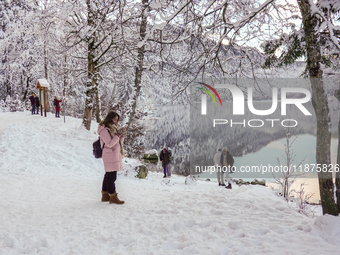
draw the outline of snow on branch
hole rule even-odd
[[[315,15],[319,16],[322,22],[321,23],[318,28],[318,31],[321,32],[328,33],[329,37],[332,42],[337,48],[338,49],[340,49],[340,26],[335,25],[334,26],[332,14],[340,11],[340,4],[338,0],[323,1],[319,1],[315,4],[312,0],[308,0],[308,2],[310,6],[311,11],[311,15]]]
[[[248,23],[260,12],[264,9],[268,7],[267,6],[273,2],[275,0],[268,0],[266,1],[258,7],[257,8],[253,8],[247,16],[241,19],[236,22],[228,24],[230,26],[231,26],[236,29],[240,29],[241,28]]]

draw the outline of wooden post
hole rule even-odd
[[[42,92],[41,94],[42,90],[40,87],[39,92],[39,96],[40,104],[41,116],[43,116],[43,106],[41,102],[42,102],[41,97],[42,99]]]
[[[43,91],[44,101],[44,116],[47,117],[46,114],[47,103],[46,100],[46,89],[47,88],[43,87]]]

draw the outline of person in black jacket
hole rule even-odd
[[[31,103],[32,109],[32,115],[35,114],[36,105],[35,96],[34,98],[34,94],[33,92],[29,98],[29,99]]]
[[[169,162],[167,166],[166,167],[166,171],[167,177],[171,177],[171,168],[172,156],[172,152],[170,147],[167,147],[167,150],[169,154]]]
[[[163,178],[167,177],[167,168],[170,162],[170,156],[171,156],[168,150],[166,149],[168,148],[162,147],[162,151],[161,151],[159,156],[160,160],[161,162],[162,160],[162,165],[164,173],[164,174]]]
[[[230,177],[230,173],[234,163],[234,159],[230,153],[227,149],[228,148],[224,148],[222,153],[221,156],[220,160],[220,164],[222,168],[226,173],[226,176],[228,184],[227,189],[232,189],[231,181]]]
[[[35,98],[36,106],[36,114],[39,114],[40,100],[38,96],[36,94]]]

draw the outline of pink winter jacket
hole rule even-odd
[[[105,170],[106,172],[119,171],[123,169],[122,156],[119,141],[120,138],[122,145],[124,141],[125,136],[120,136],[117,134],[115,134],[112,139],[108,131],[111,130],[103,125],[98,125],[98,131],[97,131],[100,137],[101,145],[105,144],[103,150],[102,157],[104,165]]]

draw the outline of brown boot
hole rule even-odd
[[[227,187],[226,185],[226,189],[232,189],[232,185],[229,183]]]
[[[124,201],[119,200],[117,196],[117,193],[116,192],[112,194],[109,194],[110,198],[109,201],[110,205],[112,203],[120,204],[124,204]]]
[[[102,197],[101,201],[104,202],[108,202],[110,199],[110,197],[107,191],[101,191],[102,193]]]

